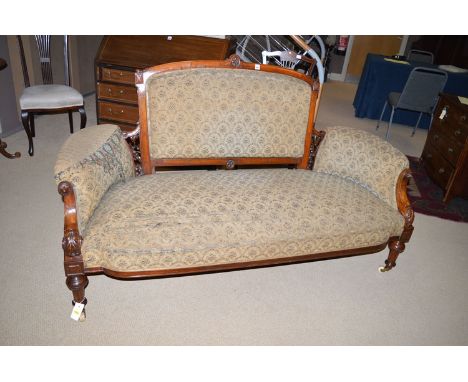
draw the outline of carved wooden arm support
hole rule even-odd
[[[411,177],[411,171],[408,169],[406,169],[401,172],[397,182],[396,192],[396,196],[398,209],[404,218],[405,222],[404,230],[400,238],[400,242],[408,242],[412,234],[414,228],[412,224],[414,220],[414,212],[407,194],[407,189],[408,183]]]
[[[313,133],[312,134],[312,138],[310,148],[310,153],[309,160],[307,168],[309,169],[313,169],[315,158],[317,154],[319,147],[320,144],[325,136],[326,133],[323,131],[318,131],[314,129]]]
[[[64,264],[65,274],[67,278],[66,283],[69,289],[73,291],[74,301],[86,303],[84,295],[84,289],[89,281],[84,272],[84,263],[81,253],[82,237],[79,232],[77,214],[75,194],[71,182],[63,181],[58,184],[58,191],[62,198],[64,205],[64,234],[62,242],[62,247],[64,251]]]

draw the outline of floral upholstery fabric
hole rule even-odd
[[[198,158],[221,157],[302,157],[304,150],[304,142],[308,121],[311,92],[311,87],[305,81],[285,75],[250,70],[216,69],[190,69],[152,75],[147,83],[148,120],[150,135],[150,153],[152,158]]]
[[[162,172],[133,179],[125,183],[115,184],[102,199],[88,225],[82,248],[86,268],[101,267],[116,271],[137,271],[181,268],[281,258],[377,245],[386,242],[390,236],[400,235],[403,228],[403,218],[398,212],[356,182],[337,176],[305,170],[271,169],[248,169],[250,170]]]
[[[368,132],[347,127],[332,127],[327,129],[324,140],[320,144],[314,166],[313,171],[346,177],[358,182],[394,208],[397,209],[396,196],[396,186],[399,175],[404,169],[409,168],[409,162],[405,155],[384,140]]]
[[[132,155],[122,135],[120,128],[114,125],[97,125],[99,126],[88,127],[70,136],[64,144],[59,152],[54,171],[57,184],[64,180],[72,183],[76,197],[78,220],[80,232],[84,233],[87,224],[100,200],[112,184],[120,181],[124,181],[130,177],[134,176],[134,168]]]

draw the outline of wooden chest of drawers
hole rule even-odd
[[[116,123],[124,130],[133,130],[138,122],[137,92],[135,85],[135,70],[170,62],[188,60],[207,59],[220,60],[226,58],[235,51],[235,43],[229,39],[222,39],[197,36],[105,36],[102,42],[95,60],[96,78],[96,97],[97,123]]]
[[[468,106],[460,103],[457,96],[442,93],[437,108],[434,114],[434,119],[429,132],[422,155],[421,159],[428,174],[444,191],[444,195],[443,202],[448,203],[454,196],[468,197]]]

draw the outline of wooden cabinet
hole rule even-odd
[[[226,58],[235,51],[235,42],[229,39],[222,39],[197,36],[105,36],[102,42],[95,60],[96,78],[96,98],[97,120],[98,124],[105,123],[116,123],[124,130],[133,130],[138,122],[137,92],[135,85],[135,70],[171,62],[204,59],[221,60]]]
[[[460,103],[456,95],[442,94],[440,98],[421,158],[428,175],[444,190],[444,195],[443,202],[448,203],[454,196],[468,197],[468,106]]]

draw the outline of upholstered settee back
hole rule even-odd
[[[147,114],[150,157],[156,159],[235,157],[302,157],[304,153],[304,142],[308,123],[311,92],[311,87],[306,81],[283,74],[243,69],[209,68],[192,69],[155,73],[146,81],[147,103]]]

